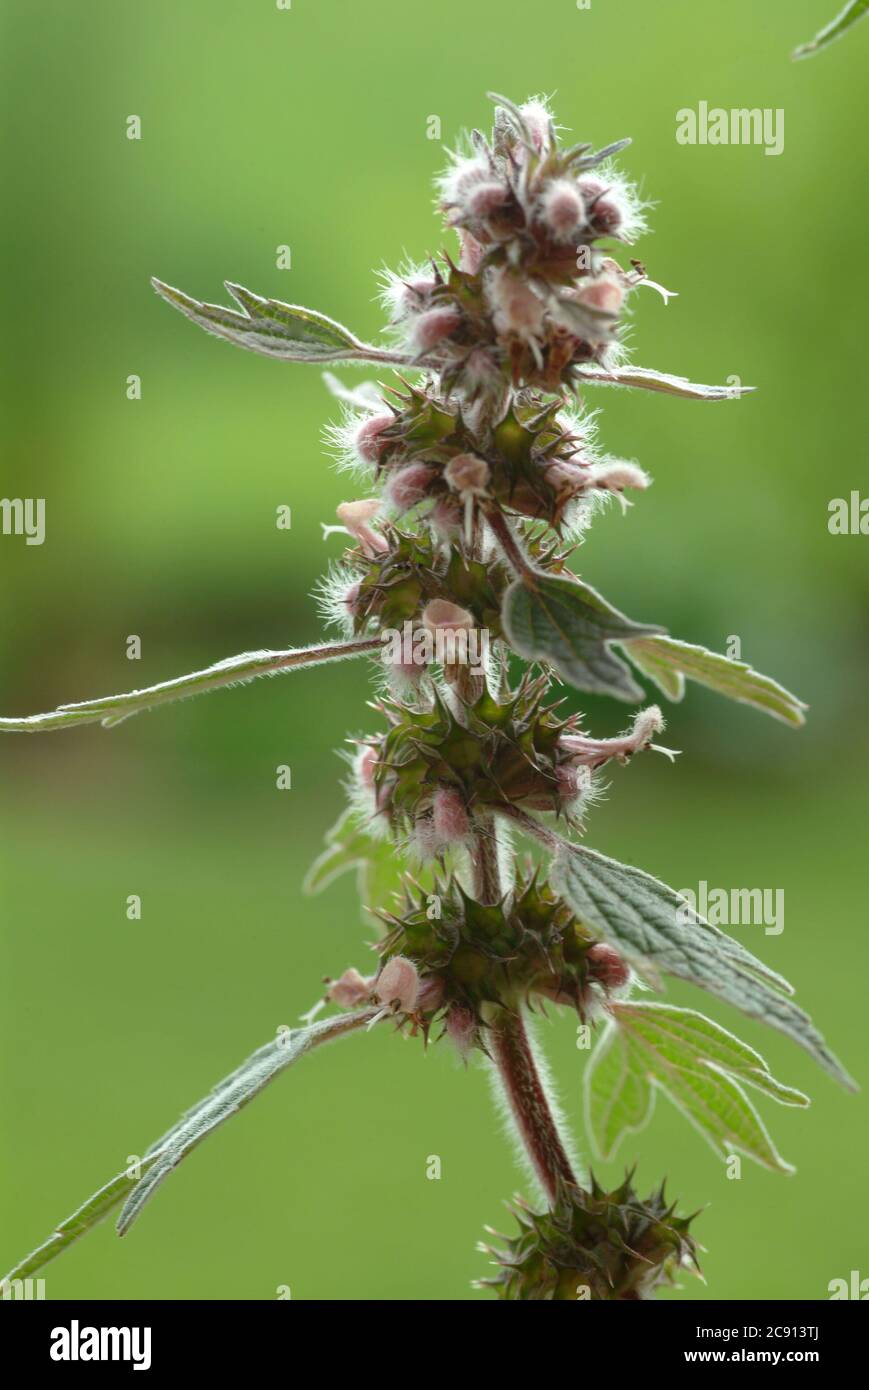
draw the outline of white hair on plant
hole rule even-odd
[[[618,238],[630,244],[649,232],[647,213],[655,206],[654,202],[643,197],[639,184],[624,173],[613,160],[606,160],[587,176],[589,182],[598,181],[606,187],[606,193],[602,196],[616,203],[621,218],[618,230]]]
[[[362,577],[361,572],[344,561],[331,561],[326,572],[316,584],[313,593],[319,614],[327,625],[335,628],[348,637],[353,635],[353,616],[348,598],[352,600],[352,592]]]
[[[420,262],[405,258],[396,271],[385,265],[376,273],[380,282],[377,298],[381,306],[387,314],[392,328],[411,315],[420,311],[426,295],[435,284],[431,262]]]
[[[564,1148],[579,1183],[587,1183],[587,1175],[579,1158],[572,1134],[568,1132],[549,1066],[536,1037],[537,1027],[525,1009],[523,1019],[527,1040],[548,1109],[557,1128]],[[488,1075],[494,1103],[504,1131],[513,1143],[518,1164],[533,1182],[538,1196],[547,1196],[540,1177],[528,1153],[522,1133],[497,1065],[491,1058],[487,1057],[484,1063]]]

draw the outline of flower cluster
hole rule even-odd
[[[555,390],[571,382],[578,364],[610,361],[625,297],[645,277],[641,267],[627,272],[599,245],[607,240],[628,243],[643,229],[643,208],[634,188],[615,171],[611,159],[620,144],[594,154],[588,144],[560,150],[550,113],[544,103],[534,100],[518,108],[502,98],[491,143],[475,130],[468,151],[455,155],[439,186],[441,207],[461,239],[459,265],[450,261],[387,275],[386,297],[397,335],[418,362],[437,371],[446,385],[471,401],[503,381]]]

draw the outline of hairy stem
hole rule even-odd
[[[492,1025],[489,1042],[492,1057],[519,1134],[538,1178],[550,1202],[554,1201],[560,1185],[565,1182],[578,1187],[577,1180],[559,1134],[534,1057],[522,1017],[519,1012],[505,1009],[501,1011]]]
[[[502,894],[498,857],[497,829],[493,818],[489,817],[485,822],[479,824],[471,851],[473,872],[474,895],[479,902],[485,904],[493,904],[500,901]]]
[[[505,557],[518,576],[524,580],[530,587],[534,587],[536,577],[534,569],[519,543],[509,522],[499,507],[493,506],[486,509],[486,519]]]

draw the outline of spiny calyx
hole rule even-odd
[[[509,1207],[519,1223],[519,1234],[510,1238],[491,1232],[498,1244],[483,1243],[479,1248],[500,1267],[496,1276],[478,1282],[480,1286],[494,1289],[500,1299],[531,1301],[637,1301],[650,1299],[659,1285],[673,1284],[681,1268],[698,1271],[696,1245],[688,1230],[693,1217],[681,1217],[666,1199],[663,1186],[643,1202],[636,1196],[630,1172],[619,1187],[607,1193],[592,1176],[590,1192],[564,1183],[551,1210],[538,1214],[519,1197]]]
[[[451,1010],[457,1007],[472,1018],[476,1037],[484,1046],[490,1006],[513,1009],[546,1001],[574,1008],[582,1020],[595,1015],[610,993],[625,988],[631,972],[615,951],[588,932],[552,890],[529,868],[499,903],[480,904],[451,876],[434,894],[417,890],[409,880],[401,912],[380,914],[389,931],[379,947],[384,963],[400,959],[413,963],[426,990],[424,997],[446,1011],[447,1027]]]

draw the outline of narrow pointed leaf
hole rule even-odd
[[[219,662],[205,669],[140,690],[83,702],[63,705],[54,712],[18,718],[0,718],[0,732],[30,733],[56,730],[82,724],[97,723],[109,728],[144,710],[227,686],[244,683],[263,675],[273,675],[299,667],[327,663],[373,652],[381,646],[379,637],[280,651],[265,650],[246,653]]]
[[[708,990],[748,1016],[774,1027],[802,1046],[816,1061],[848,1089],[856,1088],[805,1012],[793,1002],[791,986],[738,943],[693,911],[676,892],[646,873],[578,845],[563,842],[553,865],[552,883],[583,924],[614,944],[640,971],[673,975]]]
[[[123,1235],[154,1191],[198,1143],[260,1093],[269,1082],[311,1049],[369,1025],[379,1012],[371,1008],[330,1018],[284,1034],[264,1045],[145,1152],[135,1178],[122,1171],[57,1227],[52,1236],[0,1279],[0,1287],[13,1280],[28,1278],[124,1202],[117,1230]]]
[[[698,682],[736,701],[751,705],[792,726],[799,727],[805,723],[805,704],[774,680],[753,670],[747,663],[663,635],[626,641],[624,650],[633,663],[671,699],[677,702],[683,698],[685,677]]]
[[[554,666],[563,680],[582,690],[608,694],[632,703],[642,699],[643,693],[625,664],[610,648],[609,643],[659,633],[661,628],[634,623],[614,608],[593,589],[577,580],[535,574],[515,581],[505,593],[502,616],[505,634],[514,649],[529,660],[545,661]]]
[[[734,399],[755,389],[751,387],[722,386],[694,383],[685,378],[639,367],[626,366],[610,369],[587,367],[577,369],[576,376],[581,380],[597,384],[636,387],[695,400],[717,400]]]
[[[236,284],[226,281],[226,287],[241,307],[242,311],[197,300],[155,278],[151,283],[160,296],[208,332],[255,352],[283,360],[317,363],[331,363],[361,361],[406,364],[410,361],[408,357],[364,343],[342,325],[317,311],[261,297]]]
[[[137,1176],[131,1177],[126,1172],[120,1173],[94,1194],[70,1216],[60,1223],[50,1237],[27,1256],[0,1280],[0,1289],[12,1281],[31,1277],[80,1237],[96,1226],[131,1193],[139,1181],[158,1160],[155,1154],[151,1159],[142,1161]]]
[[[844,34],[859,20],[869,15],[869,0],[849,0],[844,9],[810,41],[798,47],[792,54],[792,59],[799,60],[812,56],[826,47]]]
[[[758,1053],[699,1013],[658,1003],[613,1003],[612,1019],[586,1070],[586,1111],[590,1128],[602,1157],[610,1158],[625,1135],[643,1127],[652,1116],[656,1089],[661,1089],[724,1159],[737,1150],[772,1170],[791,1172],[792,1168],[779,1155],[757,1111],[739,1083],[745,1082],[786,1105],[805,1106],[809,1101],[802,1093],[777,1082]]]

